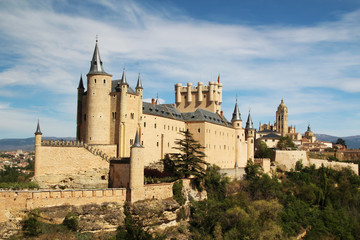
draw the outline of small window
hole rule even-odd
[[[238,134],[237,136],[238,140],[240,138]]]
[[[156,122],[154,125],[154,128],[156,128]]]
[[[170,144],[168,141],[168,146],[169,148]]]
[[[94,83],[96,83],[96,79],[94,79]]]
[[[237,126],[239,126],[239,123],[237,123]]]
[[[105,78],[103,81],[104,85],[106,82]]]
[[[133,139],[130,139],[130,145],[133,145]]]
[[[144,122],[144,127],[146,127],[146,122]]]
[[[143,145],[143,141],[142,140],[141,145]]]
[[[131,113],[130,116],[131,119],[134,119],[134,113]]]
[[[157,148],[159,146],[159,142],[157,142]]]
[[[198,128],[198,133],[200,133],[200,128]]]

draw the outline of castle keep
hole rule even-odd
[[[135,90],[129,86],[124,69],[121,79],[113,80],[112,75],[105,72],[101,59],[97,41],[95,47],[89,71],[87,75],[86,90],[81,76],[78,88],[76,142],[70,143],[60,142],[42,141],[39,127],[36,136],[36,162],[35,179],[47,185],[59,182],[71,182],[74,187],[107,187],[110,178],[110,186],[126,187],[130,180],[113,180],[112,176],[119,178],[131,179],[131,164],[127,168],[124,164],[120,166],[114,163],[122,164],[126,160],[131,163],[131,150],[136,141],[135,136],[138,131],[138,144],[142,145],[142,165],[147,166],[164,158],[167,153],[174,153],[175,141],[183,136],[178,132],[188,130],[199,143],[205,147],[206,161],[211,164],[215,164],[224,169],[245,167],[248,159],[254,159],[254,143],[255,131],[251,117],[249,112],[245,128],[236,102],[231,122],[225,118],[221,109],[223,85],[218,77],[218,81],[210,81],[207,86],[200,82],[194,87],[191,82],[184,86],[180,83],[175,85],[175,104],[160,104],[154,100],[150,103],[143,102],[143,85],[139,74]]]

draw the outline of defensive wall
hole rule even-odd
[[[11,218],[18,217],[20,212],[27,211],[38,208],[67,205],[101,204],[107,202],[116,202],[122,205],[126,200],[126,189],[122,188],[112,189],[96,189],[88,190],[90,189],[72,190],[49,190],[27,191],[0,191],[0,222],[8,221]]]
[[[116,156],[116,145],[90,145],[75,141],[59,141],[43,140],[36,150],[35,173],[34,180],[39,184],[41,188],[52,188],[56,187],[77,188],[108,188],[109,161]]]
[[[288,171],[292,169],[295,169],[295,166],[297,161],[301,161],[303,165],[303,166],[307,166],[314,165],[318,168],[322,166],[332,168],[336,170],[340,170],[343,168],[349,168],[354,171],[357,175],[359,174],[358,165],[359,164],[330,161],[319,159],[311,159],[307,156],[307,152],[305,151],[293,150],[276,150],[275,152],[273,161],[275,162],[275,165],[284,171]]]

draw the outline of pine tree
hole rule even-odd
[[[179,153],[173,153],[168,155],[173,164],[174,171],[179,177],[183,177],[187,178],[191,175],[201,178],[205,176],[206,172],[205,167],[207,164],[204,159],[206,155],[203,151],[204,147],[200,143],[193,139],[192,134],[188,131],[181,131],[183,138],[175,140],[177,146],[173,148],[179,150]]]

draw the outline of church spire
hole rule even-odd
[[[102,66],[102,62],[101,60],[99,51],[98,46],[98,40],[96,40],[96,43],[94,51],[93,56],[91,63],[91,66],[88,74],[96,74],[101,73],[106,74]]]
[[[311,132],[310,122],[309,124],[308,122],[307,132]]]
[[[136,89],[143,89],[141,80],[140,73],[139,74],[138,79],[136,87]]]
[[[82,73],[80,79],[78,89],[84,89],[83,81],[82,77]]]
[[[35,135],[42,134],[41,129],[40,131],[40,126],[39,121],[38,119],[37,128],[35,134]]]
[[[237,102],[237,98],[236,97],[236,102],[232,118],[231,122],[232,121],[238,121],[240,120],[241,122],[241,114],[240,114]]]
[[[249,111],[248,118],[246,124],[246,129],[253,129],[254,127],[253,126],[252,117],[251,119],[250,109]]]

